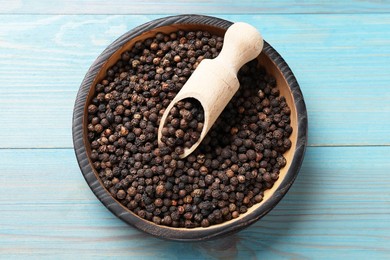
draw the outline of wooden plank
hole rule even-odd
[[[386,145],[390,145],[389,121],[390,117],[390,15],[344,15],[219,15],[219,17],[234,21],[244,21],[256,26],[262,33],[265,39],[279,51],[293,70],[301,86],[307,105],[309,116],[309,146]],[[138,25],[162,16],[157,15],[119,16],[92,15],[88,16],[77,15],[73,16],[0,15],[0,115],[2,126],[0,148],[72,147],[71,130],[71,120],[74,101],[79,86],[90,65],[106,46],[123,33]]]
[[[299,177],[286,196],[274,210],[260,221],[245,230],[226,238],[204,243],[179,243],[159,240],[129,227],[111,214],[94,196],[82,177],[72,149],[0,149],[1,176],[0,203],[0,253],[5,259],[24,257],[53,257],[60,258],[119,257],[153,259],[157,256],[162,259],[205,258],[270,259],[271,257],[295,259],[341,259],[385,259],[390,257],[390,178],[388,171],[390,164],[387,156],[390,152],[390,147],[309,147]]]
[[[5,14],[106,14],[165,14],[180,13],[229,14],[238,14],[289,13],[382,13],[390,11],[390,6],[388,1],[370,1],[366,0],[362,1],[353,0],[347,1],[318,1],[314,0],[302,1],[291,0],[271,1],[263,1],[243,0],[239,1],[229,0],[225,1],[211,0],[203,0],[199,1],[191,0],[178,1],[168,0],[153,1],[149,0],[117,1],[113,2],[96,0],[84,1],[69,0],[67,1],[55,1],[45,0],[41,1],[25,0],[13,1],[15,0],[6,0],[2,2],[2,8],[0,13]]]

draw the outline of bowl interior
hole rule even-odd
[[[143,222],[149,222],[145,225],[150,225],[164,230],[169,229],[187,231],[193,232],[197,230],[212,230],[217,229],[221,230],[224,226],[231,225],[238,222],[249,215],[256,220],[269,211],[277,203],[271,203],[269,208],[262,215],[254,212],[267,203],[274,193],[282,183],[292,163],[297,144],[297,134],[298,130],[297,111],[292,93],[287,81],[278,67],[267,55],[262,52],[258,57],[259,63],[266,69],[267,73],[272,75],[276,79],[278,87],[282,96],[284,96],[291,110],[291,124],[293,131],[290,137],[292,144],[291,148],[284,154],[287,162],[286,166],[280,170],[279,178],[274,184],[272,188],[265,191],[263,201],[252,206],[245,214],[241,214],[238,218],[219,224],[204,228],[184,229],[186,228],[173,228],[162,226],[157,226],[153,223],[142,219]],[[145,32],[129,40],[115,51],[105,62],[101,67],[93,81],[92,85],[90,86],[86,101],[84,108],[83,127],[83,140],[89,162],[92,166],[90,159],[91,149],[87,138],[87,107],[95,93],[95,87],[105,76],[107,70],[117,62],[124,51],[131,49],[136,42],[142,40],[152,37],[159,32],[168,33],[180,30],[204,30],[216,35],[223,37],[226,30],[222,28],[209,25],[197,24],[174,24],[155,28]],[[117,202],[124,210],[129,212],[141,220],[141,219],[117,201]],[[103,186],[97,173],[94,169],[93,171],[96,177]]]

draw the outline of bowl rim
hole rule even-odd
[[[87,72],[81,84],[75,101],[72,126],[73,143],[76,156],[79,166],[86,181],[93,192],[96,196],[112,213],[125,222],[143,231],[160,238],[181,241],[192,241],[205,240],[236,232],[250,225],[265,215],[274,208],[287,192],[291,186],[299,172],[304,156],[307,142],[308,124],[307,112],[303,96],[297,81],[293,73],[287,64],[277,51],[265,41],[262,52],[272,60],[283,75],[292,94],[297,113],[297,120],[298,128],[296,146],[291,164],[284,178],[280,184],[269,199],[256,209],[240,218],[226,225],[216,225],[205,228],[192,229],[180,228],[175,228],[157,225],[149,221],[142,219],[115,200],[101,184],[96,176],[90,163],[84,143],[84,139],[83,118],[88,94],[95,78],[107,59],[125,44],[129,40],[140,35],[144,32],[160,27],[172,25],[185,24],[192,24],[207,25],[226,29],[233,23],[220,18],[210,16],[191,14],[164,17],[150,21],[135,28],[125,33],[107,47],[96,59]]]

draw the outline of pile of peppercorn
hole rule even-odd
[[[293,130],[290,124],[290,110],[284,97],[280,95],[275,79],[254,61],[243,66],[239,73],[240,88],[197,149],[190,155],[183,159],[178,158],[182,151],[168,145],[158,146],[157,139],[157,131],[161,117],[170,103],[203,58],[216,58],[222,47],[223,39],[204,31],[188,32],[178,31],[169,34],[157,33],[155,37],[138,42],[129,50],[122,54],[120,60],[108,70],[104,79],[95,86],[95,93],[88,107],[88,138],[91,149],[90,159],[102,183],[115,199],[140,217],[159,225],[190,228],[205,227],[231,220],[246,212],[253,205],[262,201],[264,190],[271,188],[278,178],[280,171],[287,163],[283,155],[292,145],[289,137]],[[187,129],[178,125],[179,135],[186,134]]]

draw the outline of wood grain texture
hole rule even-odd
[[[385,155],[390,153],[390,147],[310,147],[307,151],[305,160],[299,176],[289,192],[277,207],[261,220],[233,236],[205,243],[183,243],[163,241],[142,233],[128,226],[111,214],[95,197],[83,179],[79,169],[72,149],[40,149],[0,150],[1,181],[0,198],[0,248],[1,258],[7,259],[25,257],[68,259],[76,257],[82,259],[88,258],[125,257],[133,259],[183,259],[272,259],[388,259],[390,255],[390,178],[388,171],[390,163]]]
[[[390,16],[386,14],[336,15],[319,15],[217,15],[231,21],[243,21],[251,24],[260,30],[264,37],[285,59],[295,74],[304,95],[309,115],[309,146],[390,145],[389,119],[390,115]],[[77,91],[83,78],[89,67],[104,48],[122,34],[138,25],[162,16],[160,15],[119,16],[109,15],[90,16],[30,15],[0,15],[0,113],[2,125],[0,148],[72,148],[71,131],[71,120],[73,106]]]
[[[182,1],[163,0],[159,1],[64,1],[0,0],[0,116],[2,129],[0,133],[0,219],[0,258],[33,258],[40,259],[99,258],[116,257],[135,259],[235,259],[390,259],[390,180],[388,155],[390,151],[390,30],[389,1],[294,1],[218,1],[214,0]],[[82,177],[73,152],[71,134],[72,110],[78,88],[88,68],[105,47],[126,31],[145,22],[170,14],[187,12],[210,14],[229,20],[247,22],[258,28],[266,39],[286,60],[294,72],[302,88],[309,114],[309,146],[301,172],[288,194],[269,215],[247,229],[231,237],[206,243],[177,243],[158,240],[129,227],[111,214],[94,196]],[[16,149],[23,148],[70,148],[66,149]]]
[[[53,1],[47,0],[38,1],[30,0],[2,0],[0,3],[0,13],[5,14],[112,14],[161,14],[184,13],[213,14],[217,13],[222,14],[244,14],[279,13],[285,14],[294,13],[373,13],[384,13],[390,11],[390,5],[388,1],[351,0],[345,1],[339,1],[333,0],[327,1],[313,0],[299,1],[295,0],[267,1],[245,0],[238,1],[230,0],[221,1],[215,0],[184,0],[180,1],[168,0],[140,0],[124,1],[126,0],[115,1],[115,4],[109,1],[93,0],[82,1],[72,0]]]

